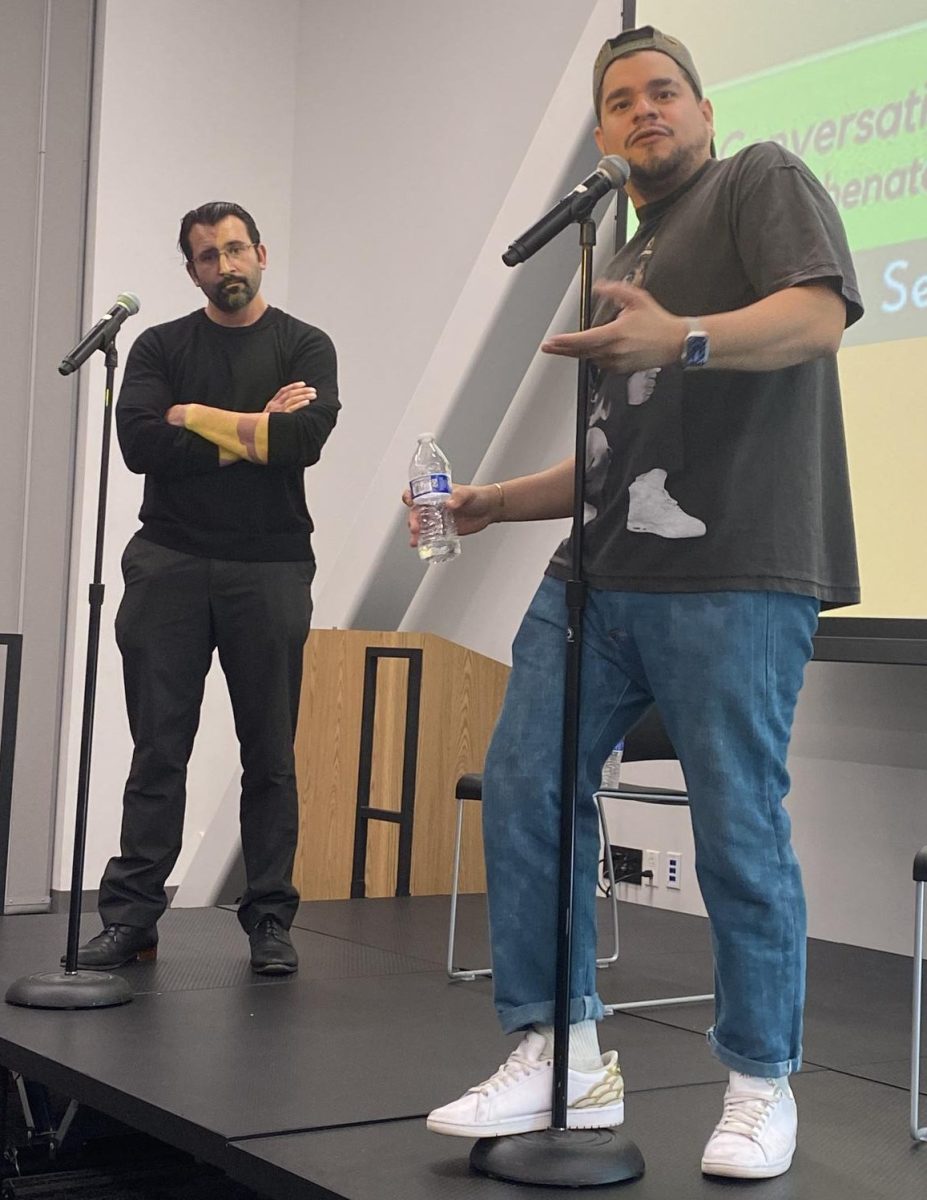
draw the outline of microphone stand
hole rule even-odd
[[[108,1007],[128,1003],[133,999],[133,991],[124,978],[103,972],[78,971],[77,962],[88,807],[90,770],[101,616],[104,594],[102,570],[109,453],[110,449],[115,369],[118,363],[114,334],[101,348],[105,354],[106,376],[93,579],[89,591],[90,608],[84,694],[67,943],[64,970],[34,974],[14,981],[6,992],[6,1001],[14,1005],[54,1009],[78,1009]]]
[[[580,709],[580,674],[587,585],[583,578],[584,491],[590,374],[589,359],[578,360],[571,577],[566,586],[567,622],[561,781],[560,859],[558,911],[557,980],[555,997],[552,1126],[544,1131],[477,1140],[471,1152],[470,1163],[475,1170],[493,1177],[519,1183],[581,1187],[629,1181],[644,1175],[644,1161],[638,1146],[618,1128],[574,1129],[567,1128],[567,1095],[575,858],[575,830]],[[575,216],[580,226],[581,270],[580,331],[590,328],[593,254],[597,229],[590,216],[592,206]]]

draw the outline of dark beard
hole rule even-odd
[[[653,199],[661,198],[685,182],[694,171],[698,152],[689,146],[677,145],[669,155],[645,165],[637,163],[631,165],[630,181],[644,197],[649,198],[649,194],[655,191],[659,194]]]
[[[256,293],[247,280],[238,280],[233,281],[241,285],[230,291],[221,283],[210,297],[217,308],[224,312],[233,313],[247,306],[251,301]]]

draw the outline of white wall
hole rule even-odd
[[[520,0],[507,3],[404,0],[389,6],[389,19],[372,22],[365,6],[325,6],[325,22],[315,23],[315,5],[305,8],[303,55],[314,63],[301,91],[296,193],[306,197],[306,219],[294,226],[293,297],[329,325],[339,347],[345,408],[339,431],[310,480],[310,496],[321,514],[330,495],[339,498],[319,530],[318,622],[392,627],[400,622],[423,572],[406,547],[397,502],[418,432],[435,429],[460,478],[471,478],[478,468],[573,274],[578,252],[566,243],[515,273],[500,263],[501,252],[567,185],[577,155],[595,165],[589,63],[615,20],[613,2],[566,4]],[[557,443],[543,427],[531,435],[532,461]],[[352,190],[344,181],[361,178],[367,186]]]

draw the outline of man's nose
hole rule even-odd
[[[641,93],[635,100],[633,106],[633,116],[635,120],[651,117],[657,113],[657,107],[646,93]]]

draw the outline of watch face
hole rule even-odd
[[[685,342],[684,367],[702,367],[708,362],[709,342],[707,334],[694,332],[687,335]]]

